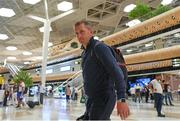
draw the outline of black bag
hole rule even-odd
[[[35,107],[35,103],[32,101],[28,101],[27,104],[30,108],[34,108]]]

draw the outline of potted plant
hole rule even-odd
[[[33,80],[31,76],[27,71],[21,70],[13,77],[13,79],[15,83],[19,83],[20,79],[21,80],[25,83],[25,87],[29,87],[32,86],[33,82]]]
[[[132,19],[139,18],[150,12],[151,10],[149,6],[145,4],[138,1],[137,4],[137,5],[128,15],[129,19]]]
[[[153,17],[161,14],[171,9],[171,7],[167,6],[159,5],[153,10],[151,10],[151,9],[148,5],[143,3],[139,1],[137,1],[137,5],[130,13],[129,11],[128,18],[131,19],[138,19],[142,21],[149,19]]]
[[[72,48],[78,48],[78,43],[76,42],[72,42],[71,45]]]

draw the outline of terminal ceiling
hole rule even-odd
[[[43,26],[43,23],[32,19],[27,16],[32,15],[40,17],[45,19],[45,13],[44,4],[43,0],[33,5],[25,3],[21,0],[0,0],[0,8],[9,8],[14,10],[15,15],[11,17],[4,17],[0,16],[0,23],[1,25],[0,30],[0,34],[6,34],[9,38],[5,40],[0,40],[0,61],[2,64],[6,58],[9,63],[23,64],[25,62],[36,62],[42,60],[42,54],[43,32],[39,32],[39,28]],[[119,31],[123,30],[127,28],[126,23],[130,21],[127,16],[129,14],[123,11],[125,7],[130,4],[136,4],[135,0],[66,0],[73,3],[73,7],[76,11],[56,21],[51,24],[52,31],[50,33],[50,38],[49,40],[53,45],[49,47],[49,59],[54,53],[53,48],[58,46],[59,52],[64,53],[73,49],[70,45],[72,42],[77,41],[74,34],[73,26],[76,21],[82,20],[86,20],[92,23],[94,27],[94,31],[95,35],[101,38],[105,37]],[[64,0],[47,0],[48,4],[49,19],[63,13],[57,9],[57,4]],[[137,46],[133,46],[125,49],[123,51],[124,54],[132,54],[126,50],[132,49],[132,53],[147,51],[154,49],[154,46],[143,46],[148,43],[144,43]],[[172,35],[167,36],[163,38],[163,42],[164,46],[162,47],[167,47],[172,46],[176,44],[180,44],[179,39],[179,35],[177,32],[176,36]],[[143,0],[143,2],[148,4],[152,9],[161,3],[161,0]],[[13,51],[6,50],[6,46],[14,46],[18,49]],[[32,55],[25,55],[21,54],[25,51],[32,52]],[[17,58],[14,60],[8,60],[7,57],[12,57],[12,56]]]

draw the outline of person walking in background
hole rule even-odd
[[[145,102],[148,103],[150,92],[148,86],[147,85],[144,87],[145,91]]]
[[[67,85],[65,89],[66,97],[66,101],[69,102],[71,94],[71,92],[70,85]]]
[[[130,90],[131,95],[133,103],[134,102],[136,102],[136,98],[135,87],[131,87]]]
[[[77,100],[78,98],[78,90],[75,86],[75,95],[74,100]]]
[[[4,95],[3,106],[7,106],[7,102],[9,94],[9,89],[7,88],[5,88]]]
[[[148,84],[151,85],[153,88],[154,95],[155,105],[155,109],[156,107],[158,117],[165,117],[165,115],[161,113],[162,106],[163,102],[163,90],[160,82],[161,78],[161,75],[156,75],[154,80],[153,80]]]
[[[169,88],[169,82],[168,84],[165,80],[161,81],[163,82],[163,88],[164,86],[163,90],[165,102],[166,105],[174,106],[172,103],[172,102],[169,91],[170,91]],[[169,101],[169,105],[168,103]]]
[[[137,102],[137,98],[139,103],[140,103],[141,99],[141,87],[138,83],[137,85],[136,83],[135,90],[136,95],[135,102]]]
[[[125,78],[121,69],[118,65],[111,49],[106,45],[95,39],[94,38],[93,34],[93,30],[90,24],[86,21],[80,21],[76,23],[74,27],[77,39],[82,45],[82,49],[84,50],[82,54],[82,66],[85,92],[88,97],[88,100],[86,106],[86,111],[89,118],[89,120],[110,120],[110,117],[115,105],[115,104],[117,100],[117,113],[123,120],[127,118],[130,112],[128,105],[126,102],[125,96],[126,90],[126,85]],[[116,94],[115,92],[116,89]],[[116,97],[117,94],[117,99]]]
[[[21,80],[20,80],[18,85],[17,98],[18,104],[16,108],[20,107],[21,104],[25,105],[23,103],[23,99],[25,88],[25,83]]]

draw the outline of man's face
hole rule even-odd
[[[82,23],[83,24],[81,24],[77,26],[75,26],[75,30],[76,36],[79,41],[81,44],[88,43],[88,42],[93,35],[92,33],[93,33],[91,29],[86,26]]]

